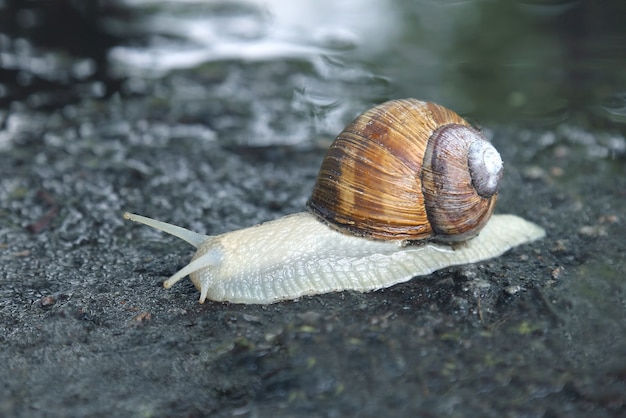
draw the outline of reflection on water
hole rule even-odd
[[[335,133],[347,120],[372,103],[394,97],[412,96],[436,101],[483,121],[527,120],[554,124],[581,110],[596,109],[594,115],[614,123],[624,123],[623,101],[618,102],[625,85],[626,29],[621,20],[626,4],[620,1],[584,2],[578,0],[501,2],[410,0],[307,0],[187,1],[123,0],[91,4],[63,1],[53,8],[46,1],[7,0],[0,4],[1,75],[0,102],[5,105],[18,100],[32,107],[53,107],[88,98],[105,98],[114,94],[172,99],[173,117],[184,115],[226,133],[237,141],[250,136],[252,128],[264,143],[295,143],[307,137]],[[295,115],[283,122],[280,117],[291,113]]]
[[[393,30],[393,9],[387,1],[348,1],[337,2],[329,0],[289,2],[275,0],[269,1],[250,1],[232,6],[227,4],[194,2],[171,2],[169,7],[153,8],[154,4],[162,2],[128,0],[126,5],[145,8],[143,17],[130,28],[121,22],[109,23],[111,27],[123,28],[124,32],[139,32],[150,36],[150,42],[140,46],[119,46],[112,49],[110,55],[113,61],[128,71],[134,67],[147,72],[161,73],[175,69],[188,68],[208,62],[229,60],[262,61],[283,59],[300,59],[318,62],[321,56],[353,49],[359,44],[367,45],[367,52],[380,52],[384,49]],[[376,21],[376,30],[372,31],[371,24]]]
[[[169,2],[167,6],[155,8],[152,1],[127,1],[126,5],[141,9],[141,17],[129,26],[113,19],[106,23],[119,35],[138,34],[145,42],[115,46],[108,55],[116,75],[128,78],[127,87],[142,86],[144,78],[161,77],[184,70],[193,70],[202,76],[214,70],[221,62],[228,66],[227,73],[218,75],[219,88],[210,83],[190,89],[179,85],[172,92],[187,109],[190,103],[210,99],[219,103],[230,103],[229,109],[236,108],[245,115],[240,119],[222,107],[210,116],[212,126],[235,141],[258,145],[309,141],[317,136],[332,137],[365,106],[389,96],[387,80],[376,75],[359,62],[359,50],[374,55],[383,53],[397,29],[393,26],[395,10],[387,1],[312,1],[286,2],[274,1],[220,2]],[[180,96],[185,91],[191,93],[185,97]],[[377,22],[373,32],[371,22]]]

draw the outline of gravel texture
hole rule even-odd
[[[622,15],[589,3],[575,5],[571,15],[542,15],[563,38],[546,31],[531,15],[536,8],[505,8],[505,2],[476,2],[484,14],[470,14],[454,47],[454,25],[438,26],[439,5],[405,1],[396,39],[369,55],[350,55],[352,39],[338,32],[322,46],[336,48],[330,55],[270,57],[256,61],[228,59],[152,74],[136,74],[114,59],[139,44],[139,55],[162,48],[188,50],[199,45],[160,24],[162,16],[193,22],[196,16],[210,16],[216,44],[247,34],[217,30],[237,27],[223,22],[247,22],[259,42],[277,33],[263,8],[219,2],[152,6],[147,2],[1,1],[0,76],[12,79],[0,88],[0,417],[202,417],[345,417],[624,417],[626,413],[626,156],[622,61],[613,42],[623,28]],[[546,228],[546,238],[486,262],[451,268],[370,294],[345,291],[267,305],[199,304],[197,291],[187,279],[166,291],[161,282],[188,263],[193,249],[183,242],[121,218],[126,210],[209,234],[219,234],[303,210],[329,142],[353,117],[375,103],[411,94],[421,99],[446,98],[441,103],[464,114],[476,108],[484,130],[502,154],[506,170],[496,212],[517,214]],[[479,30],[470,50],[466,40],[476,24]],[[521,66],[499,65],[519,55]],[[499,117],[516,112],[517,124]],[[457,60],[443,54],[460,47]],[[479,115],[494,114],[495,124]],[[487,16],[488,30],[477,16]]]
[[[212,235],[302,210],[324,153],[323,147],[230,147],[207,128],[119,117],[146,103],[129,101],[122,103],[88,103],[73,107],[74,116],[14,109],[5,118],[0,178],[0,301],[1,374],[0,413],[6,416],[347,416],[403,415],[464,416],[620,416],[626,403],[624,245],[625,181],[623,152],[612,150],[608,134],[565,125],[552,132],[503,127],[486,130],[502,153],[507,168],[497,212],[513,212],[543,225],[549,233],[545,240],[515,249],[498,259],[474,265],[452,268],[381,291],[364,294],[348,292],[315,296],[261,307],[197,301],[198,294],[188,279],[166,291],[160,283],[190,260],[191,246],[120,218],[127,209]]]

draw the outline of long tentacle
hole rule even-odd
[[[125,219],[141,223],[179,238],[187,242],[197,248],[211,236],[200,234],[178,226],[160,221],[150,218],[126,212],[123,216]]]

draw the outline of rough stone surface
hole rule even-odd
[[[546,71],[550,77],[571,77],[575,85],[554,83],[531,71],[513,91],[507,80],[518,81],[518,73],[482,73],[469,65],[461,84],[434,85],[440,73],[426,61],[424,78],[410,88],[452,94],[478,73],[475,90],[484,102],[501,103],[498,86],[523,98],[545,103],[547,128],[486,123],[485,131],[503,156],[505,172],[496,212],[517,214],[546,227],[547,238],[484,263],[451,268],[373,293],[340,292],[262,306],[208,302],[200,306],[197,292],[187,279],[166,291],[160,283],[188,262],[193,249],[179,240],[122,220],[123,211],[131,211],[209,234],[217,234],[303,210],[331,135],[368,105],[404,95],[413,72],[390,58],[391,74],[402,75],[394,92],[388,80],[334,59],[207,63],[189,71],[174,71],[155,80],[134,76],[116,78],[104,73],[107,48],[119,40],[94,36],[97,20],[84,18],[92,9],[78,2],[26,2],[37,12],[15,12],[22,2],[4,1],[0,21],[17,34],[0,36],[1,74],[18,81],[1,86],[0,109],[0,417],[210,416],[279,417],[407,416],[464,417],[623,417],[626,412],[626,151],[623,124],[623,100],[568,116],[560,97],[546,98],[546,94],[567,91],[583,102],[585,92],[611,91],[610,84],[624,66],[616,63],[593,79],[576,66],[571,72]],[[63,23],[49,26],[62,40],[21,33],[60,9]],[[76,41],[76,49],[42,51],[32,45],[61,42]],[[81,24],[81,38],[60,30],[67,20]],[[123,11],[119,23],[136,16],[129,30],[140,30],[141,15]],[[134,41],[172,42],[169,37],[136,34]],[[207,10],[219,18],[236,15],[231,7]],[[83,56],[97,41],[105,44],[97,55]],[[495,31],[483,31],[485,45],[492,45]],[[424,34],[411,31],[410,43]],[[594,33],[576,26],[576,34]],[[572,45],[591,45],[574,38]],[[479,2],[494,8],[499,2]],[[520,10],[513,13],[517,25]]]
[[[187,263],[192,249],[177,240],[120,219],[126,209],[214,235],[302,209],[324,151],[297,147],[225,148],[214,133],[175,135],[182,128],[144,120],[111,120],[110,111],[87,103],[75,120],[25,111],[11,111],[4,132],[8,145],[1,155],[0,270],[1,363],[0,412],[7,416],[211,415],[216,416],[328,416],[396,414],[454,416],[495,416],[505,412],[518,416],[575,415],[618,416],[625,406],[624,279],[624,158],[588,158],[585,147],[571,143],[571,135],[586,133],[573,126],[563,127],[557,143],[545,148],[530,140],[543,134],[502,127],[491,132],[507,163],[498,212],[514,212],[546,227],[548,238],[479,265],[453,268],[388,289],[366,294],[347,292],[309,297],[267,306],[250,306],[209,302],[200,306],[197,292],[188,280],[166,291],[160,282]]]

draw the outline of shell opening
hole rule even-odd
[[[468,164],[473,185],[477,192],[481,197],[488,198],[492,196],[497,192],[503,171],[503,163],[499,153],[489,142],[481,139],[473,142],[470,146],[468,156]]]

